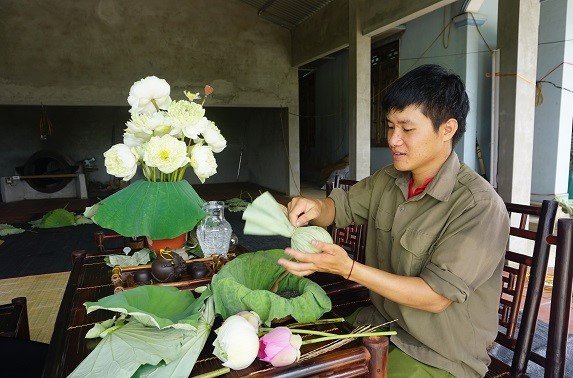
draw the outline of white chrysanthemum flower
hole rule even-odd
[[[143,151],[143,160],[146,165],[150,167],[156,167],[162,172],[168,174],[186,165],[191,161],[187,155],[187,147],[185,142],[169,135],[160,136],[153,136],[144,146]]]
[[[216,330],[217,336],[213,343],[214,349],[213,354],[221,360],[224,366],[234,370],[240,370],[246,368],[251,365],[257,356],[259,348],[259,339],[255,330],[249,321],[239,315],[234,315],[227,318],[220,327]]]
[[[151,114],[161,109],[165,110],[171,102],[170,93],[170,86],[164,79],[160,79],[154,76],[149,76],[134,83],[130,89],[128,98],[128,102],[131,106],[130,113],[138,113]]]
[[[126,122],[127,130],[132,133],[137,135],[144,134],[151,136],[153,132],[152,124],[149,122],[150,116],[146,114],[145,115],[139,114],[133,114],[130,120]]]
[[[140,146],[145,143],[150,139],[150,136],[145,134],[137,134],[132,132],[128,130],[126,130],[123,136],[123,143],[128,146],[131,147],[135,147]]]
[[[208,122],[207,118],[204,117],[205,111],[203,107],[197,103],[186,101],[173,101],[169,107],[168,112],[172,122],[173,127],[179,128],[185,136],[191,139],[194,139],[206,129]]]
[[[190,150],[191,158],[190,163],[195,173],[201,182],[204,183],[205,179],[213,175],[217,172],[217,164],[211,147],[204,145],[200,144],[196,144],[191,147],[191,152]]]
[[[217,127],[214,122],[210,121],[209,120],[208,125],[202,134],[204,140],[212,149],[214,153],[219,153],[225,148],[227,144],[226,139],[222,135],[220,131]]]
[[[112,175],[121,178],[125,181],[129,181],[135,174],[137,170],[138,157],[131,151],[130,147],[124,144],[116,144],[104,153],[104,162],[107,172]]]
[[[148,121],[148,125],[153,132],[154,136],[160,136],[168,134],[176,136],[172,134],[173,128],[173,121],[169,114],[163,111],[159,111],[161,112],[156,112],[149,116]],[[177,132],[173,133],[177,135]]]

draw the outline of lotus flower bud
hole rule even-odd
[[[260,338],[259,344],[260,343],[258,355],[257,356],[262,360],[270,363],[276,367],[289,365],[297,361],[300,357],[300,348],[302,344],[302,339],[300,335],[294,335],[288,327],[276,327]]]
[[[333,240],[330,234],[324,228],[317,226],[306,226],[304,227],[299,227],[295,228],[292,234],[291,239],[291,246],[292,248],[305,253],[316,253],[321,252],[310,243],[314,240],[318,240],[326,243],[333,243]]]
[[[216,330],[217,337],[213,343],[214,349],[213,354],[221,360],[224,366],[234,370],[240,370],[249,367],[257,356],[259,345],[259,341],[257,332],[249,321],[243,317],[238,315],[233,315],[225,320],[221,327]]]

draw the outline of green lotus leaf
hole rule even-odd
[[[36,227],[41,228],[52,228],[63,227],[67,226],[76,225],[76,221],[75,214],[64,209],[55,209],[50,211],[43,216],[41,220],[37,223]]]
[[[11,225],[7,224],[0,224],[0,236],[4,236],[9,235],[22,233],[26,231],[26,230],[21,228],[17,228]]]
[[[90,218],[98,225],[113,230],[122,235],[130,237],[147,236],[156,240],[173,238],[192,230],[205,215],[202,206],[204,202],[195,191],[188,181],[184,180],[173,182],[152,182],[144,180],[139,180],[101,201],[95,205],[86,209],[84,215]]]
[[[105,336],[96,347],[74,370],[67,378],[74,378],[78,377],[87,378],[103,378],[107,377],[122,378],[131,377],[142,364],[156,365],[163,361],[167,363],[178,359],[186,336],[187,331],[178,329],[169,329],[159,330],[155,328],[146,327],[137,322],[130,322]]]
[[[117,266],[123,267],[128,266],[136,266],[146,264],[151,260],[150,255],[150,251],[147,247],[138,251],[135,251],[131,256],[127,255],[122,255],[112,254],[104,257],[104,260],[108,266],[112,267]]]
[[[171,362],[165,365],[161,363],[156,365],[143,365],[134,373],[133,378],[142,377],[149,378],[172,377],[188,377],[190,374],[200,354],[204,347],[213,325],[215,317],[213,300],[212,296],[206,299],[204,308],[197,327],[196,331],[191,333],[185,338],[181,348],[181,353],[179,357]]]
[[[320,286],[309,279],[290,274],[279,283],[278,292],[289,289],[295,289],[301,295],[288,299],[269,291],[276,280],[286,270],[276,262],[281,257],[290,258],[280,249],[242,254],[225,264],[223,268],[213,277],[211,286],[215,303],[215,312],[221,315],[224,319],[243,310],[255,311],[265,325],[270,326],[273,320],[283,318],[291,315],[297,322],[309,322],[316,321],[325,313],[331,310],[331,300]]]
[[[161,329],[169,327],[190,330],[196,330],[200,315],[200,311],[205,301],[211,294],[210,290],[204,291],[198,299],[194,298],[193,293],[185,290],[180,290],[174,287],[148,285],[144,285],[105,297],[95,302],[88,302],[84,304],[88,313],[100,309],[105,309],[123,314],[130,315],[141,323],[147,326],[153,326]]]

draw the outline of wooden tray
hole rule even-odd
[[[176,287],[182,290],[192,290],[198,287],[210,283],[213,275],[223,267],[226,262],[234,258],[236,254],[231,252],[227,254],[226,258],[217,255],[206,258],[197,258],[184,261],[188,267],[182,274],[179,280],[171,282],[159,282],[153,279],[151,272],[151,264],[124,267],[116,266],[112,268],[111,281],[114,285],[114,293],[115,293],[143,285],[148,285],[171,286]],[[204,264],[207,269],[207,273],[203,277],[197,278],[192,277],[190,270],[191,264]],[[135,277],[137,272],[148,271],[149,281],[136,281]]]

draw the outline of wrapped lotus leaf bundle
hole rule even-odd
[[[312,240],[318,240],[327,243],[333,243],[333,240],[331,236],[324,228],[317,226],[307,226],[303,227],[295,227],[291,237],[291,247],[302,252],[309,253],[317,253],[321,251],[316,248],[311,244]]]
[[[294,227],[288,220],[286,213],[286,208],[278,203],[269,192],[265,192],[254,200],[245,210],[242,217],[245,221],[244,234],[257,235],[280,235],[286,237],[291,238],[291,247],[305,253],[316,253],[320,251],[311,244],[312,240],[318,240],[327,243],[333,243],[332,237],[324,228],[317,226]]]

